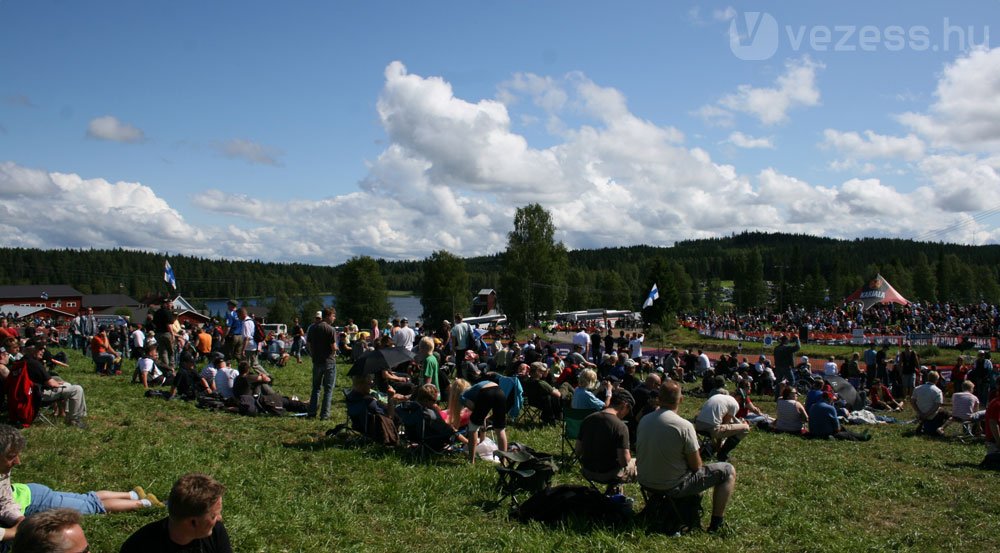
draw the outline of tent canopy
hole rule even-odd
[[[903,305],[910,303],[902,296],[879,274],[878,274],[849,296],[843,301],[846,303],[861,302],[865,310],[876,304],[895,303]]]

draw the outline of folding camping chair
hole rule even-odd
[[[527,451],[495,451],[494,456],[499,462],[496,467],[498,474],[498,481],[495,488],[500,503],[509,498],[514,505],[518,504],[517,494],[522,493],[533,494],[550,486],[557,468],[550,455],[539,453],[533,454]]]
[[[575,443],[578,437],[583,420],[589,415],[598,411],[595,409],[582,409],[566,408],[563,412],[563,418],[562,441],[561,445],[560,456],[571,465],[576,462],[575,449]],[[570,453],[567,457],[566,450],[567,445]]]
[[[694,495],[680,498],[674,497],[667,493],[640,486],[645,505],[641,514],[648,524],[657,530],[671,535],[701,528],[702,504],[702,494]]]
[[[422,461],[432,455],[442,455],[459,452],[461,448],[456,445],[458,432],[454,431],[442,421],[436,421],[430,413],[416,401],[407,401],[397,405],[395,411],[402,424],[402,435],[410,446],[407,450],[416,452]],[[435,421],[441,423],[435,425]]]

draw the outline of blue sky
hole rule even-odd
[[[440,248],[471,256],[502,250],[515,207],[537,201],[551,210],[566,244],[573,248],[645,243],[667,246],[677,240],[755,229],[841,236],[904,236],[969,243],[998,243],[1000,218],[987,211],[1000,205],[1000,49],[990,49],[989,28],[1000,29],[995,3],[886,3],[482,2],[63,2],[0,0],[0,199],[0,229],[7,245],[41,247],[129,247],[221,257],[336,263],[356,254],[419,259]]]

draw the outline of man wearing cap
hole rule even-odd
[[[642,418],[638,426],[637,449],[637,468],[639,484],[654,493],[676,498],[692,497],[708,489],[713,489],[712,519],[709,528],[710,533],[722,528],[725,510],[734,490],[736,477],[735,470],[731,464],[724,462],[703,465],[696,433],[693,425],[677,413],[682,400],[681,388],[676,381],[668,381],[660,388],[660,408]]]
[[[415,337],[415,332],[408,324],[408,319],[404,316],[400,322],[400,326],[395,331],[393,335],[393,342],[397,347],[401,347],[408,351],[412,351]]]
[[[607,494],[617,493],[621,483],[634,481],[636,477],[636,461],[631,456],[630,449],[629,430],[623,420],[627,417],[634,405],[634,399],[628,391],[618,389],[613,392],[608,406],[602,410],[587,416],[582,423],[575,446],[575,451],[581,462],[581,473],[588,479],[608,485]]]
[[[309,329],[307,335],[307,342],[313,365],[313,373],[312,386],[307,416],[311,418],[316,417],[318,410],[321,421],[329,419],[332,399],[332,392],[336,382],[336,356],[337,350],[335,330],[332,326],[336,318],[336,310],[330,306],[321,312],[322,320],[312,325]],[[321,388],[323,393],[322,406],[319,405]]]
[[[45,401],[67,400],[66,417],[66,424],[80,428],[86,428],[83,418],[87,415],[87,409],[84,391],[81,386],[68,383],[54,378],[50,375],[42,361],[45,355],[45,345],[43,341],[36,339],[28,342],[25,348],[28,374],[32,382],[42,388],[42,396]]]
[[[228,329],[226,344],[226,353],[231,358],[242,358],[245,345],[245,338],[243,334],[243,321],[240,317],[237,310],[237,302],[233,300],[228,300],[227,305],[229,310],[226,315],[226,325]]]

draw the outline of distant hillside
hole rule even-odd
[[[718,301],[719,282],[746,279],[751,264],[759,264],[773,300],[806,304],[839,300],[877,271],[887,278],[904,296],[916,300],[971,301],[987,300],[1000,303],[1000,245],[970,246],[874,238],[843,240],[804,235],[745,232],[725,237],[683,241],[672,247],[638,246],[569,251],[568,296],[565,309],[600,306],[637,306],[659,274],[672,275],[660,288],[673,286],[681,308],[709,306]],[[135,297],[163,290],[162,269],[165,254],[119,250],[45,250],[0,248],[0,284],[67,283],[86,293],[126,293]],[[321,292],[336,292],[338,267],[246,261],[213,260],[179,255],[169,256],[183,294],[192,297],[247,297],[284,292],[289,295],[312,295]],[[421,288],[423,261],[378,261],[388,289],[417,291]],[[481,288],[498,288],[502,258],[500,254],[465,259],[470,278],[470,293]]]

